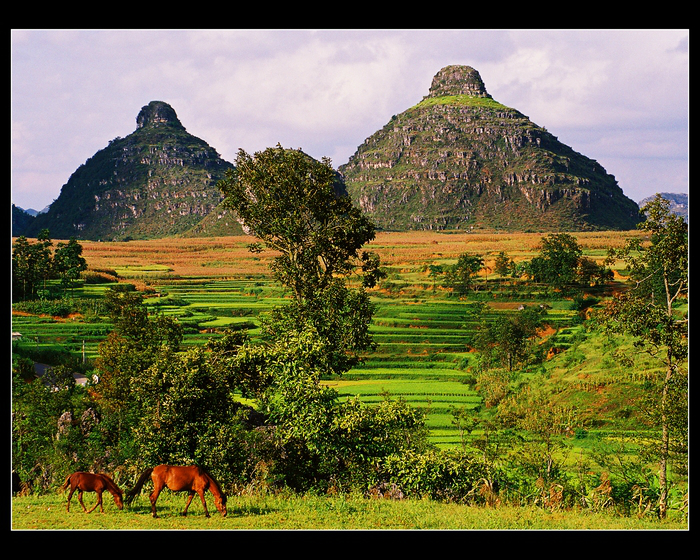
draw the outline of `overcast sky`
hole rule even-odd
[[[234,163],[239,147],[251,154],[279,143],[286,148],[300,148],[316,158],[331,157],[334,168],[346,163],[360,144],[397,114],[419,102],[428,92],[433,76],[446,65],[468,65],[478,70],[492,98],[521,112],[575,150],[599,162],[616,179],[626,195],[636,202],[657,192],[688,192],[689,31],[685,29],[565,30],[402,30],[398,29],[286,30],[44,30],[16,29],[11,31],[11,201],[22,208],[42,209],[56,199],[73,171],[113,139],[133,133],[140,109],[154,99],[171,104],[187,131],[209,143],[226,160]]]

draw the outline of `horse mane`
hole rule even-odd
[[[106,482],[109,490],[116,493],[120,495],[122,495],[122,491],[116,484],[111,477],[106,474],[102,473],[99,473],[100,475]]]
[[[209,479],[210,484],[214,486],[219,494],[220,494],[225,500],[226,496],[221,486],[217,480],[212,476],[210,472],[203,467],[199,466],[200,471]]]

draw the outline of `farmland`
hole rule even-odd
[[[478,441],[497,442],[501,434],[485,432],[495,411],[493,392],[503,383],[519,388],[529,384],[547,389],[550,404],[576,416],[556,457],[574,473],[589,462],[584,457],[602,444],[612,453],[617,444],[625,441],[627,461],[635,459],[635,443],[651,436],[641,421],[639,382],[651,377],[657,367],[638,355],[632,367],[617,358],[616,350],[630,346],[630,340],[611,341],[587,327],[585,314],[575,299],[548,287],[494,273],[496,257],[501,251],[516,262],[531,260],[539,252],[541,234],[415,233],[380,233],[368,248],[378,253],[387,276],[370,294],[375,308],[371,329],[377,347],[363,356],[363,361],[342,376],[322,381],[336,390],[341,400],[356,396],[370,407],[388,397],[400,399],[424,412],[429,441],[438,448],[448,450],[481,445]],[[258,335],[261,314],[289,301],[284,289],[272,279],[269,269],[271,252],[252,253],[247,249],[252,237],[232,237],[99,243],[82,242],[83,255],[89,265],[84,279],[70,290],[72,314],[40,313],[18,305],[13,307],[13,332],[21,336],[17,346],[35,353],[67,352],[87,362],[97,357],[99,344],[113,329],[102,304],[104,292],[117,282],[132,285],[144,294],[149,313],[176,318],[183,328],[185,347],[201,347],[227,329],[246,330],[254,338]],[[546,320],[537,335],[543,358],[511,374],[484,372],[471,340],[478,324],[532,305],[546,309]],[[317,507],[336,507],[368,512],[370,518],[357,520],[357,528],[387,524],[370,516],[379,510],[360,498],[339,498],[339,503],[317,505],[287,526],[289,502],[283,497],[270,509],[281,512],[282,517],[252,519],[244,502],[253,500],[252,510],[260,511],[259,501],[271,498],[239,495],[234,509],[248,522],[272,523],[281,528],[351,528],[341,520],[325,526],[314,521]],[[450,266],[465,252],[482,256],[485,264],[468,294],[459,298],[434,275],[435,265]],[[619,247],[640,232],[580,233],[575,236],[585,256],[602,264],[609,247]],[[396,528],[485,528],[483,520],[435,520],[415,525],[423,513],[410,513],[426,504],[414,503],[400,509],[411,518],[398,524]],[[532,510],[508,510],[518,501],[517,492],[501,495],[504,501],[493,527],[519,528],[522,515]],[[598,304],[625,285],[619,264],[613,266],[614,280],[602,288],[591,288],[578,296]],[[678,522],[686,508],[683,480],[670,498]],[[605,527],[605,520],[588,518],[567,519],[561,527]],[[461,423],[465,411],[475,411],[483,421],[473,433]],[[32,499],[53,504],[57,496],[43,498],[21,497],[12,506],[31,508]],[[526,527],[553,527],[551,519],[525,521]],[[581,497],[591,511],[598,510],[593,494]],[[643,516],[650,498],[628,510]],[[35,516],[24,517],[18,510],[12,514],[24,523],[36,523]],[[53,517],[47,523],[56,528],[62,522]],[[459,515],[472,515],[474,511],[465,508]]]
[[[474,409],[483,405],[483,398],[475,390],[472,370],[478,358],[470,349],[468,336],[475,320],[470,311],[470,303],[484,303],[487,314],[496,314],[526,305],[548,305],[548,330],[542,334],[542,340],[556,341],[558,350],[569,348],[584,328],[571,300],[530,285],[522,285],[492,273],[495,256],[502,251],[516,262],[531,259],[537,252],[541,234],[459,234],[422,232],[418,233],[381,233],[367,248],[378,253],[387,273],[385,281],[371,292],[376,309],[371,329],[377,348],[366,355],[364,361],[341,378],[326,380],[344,398],[357,394],[366,403],[376,402],[385,395],[399,397],[424,410],[432,442],[446,448],[460,444],[460,435],[452,420],[452,411],[461,408]],[[255,337],[260,314],[287,301],[283,289],[271,279],[268,268],[271,253],[252,254],[247,249],[252,237],[234,237],[118,242],[83,242],[83,254],[91,271],[108,271],[146,294],[149,311],[178,318],[185,331],[185,345],[202,345],[224,328],[246,329]],[[60,348],[88,361],[97,355],[98,343],[110,332],[110,325],[98,314],[90,314],[88,304],[85,314],[61,318],[14,313],[12,330],[21,333],[23,342],[39,348]],[[450,265],[462,252],[483,255],[485,263],[474,290],[466,300],[454,296],[429,277],[428,265]],[[609,246],[621,246],[627,238],[638,232],[616,233],[583,233],[575,235],[586,256],[602,261]],[[87,301],[98,301],[102,291],[111,284],[85,284],[74,293]],[[543,366],[552,372],[571,376],[564,352]],[[590,374],[580,362],[574,382],[583,387]]]

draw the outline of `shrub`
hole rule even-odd
[[[73,310],[73,302],[66,299],[43,299],[39,300],[32,300],[15,303],[13,305],[13,309],[35,315],[48,315],[56,317],[67,317]]]
[[[383,462],[382,473],[387,482],[400,488],[406,496],[424,498],[463,503],[483,503],[488,499],[482,489],[486,488],[490,489],[497,488],[497,483],[493,478],[490,466],[479,457],[461,449],[449,449],[447,450],[432,450],[422,453],[408,452],[400,455],[396,454],[389,457]]]

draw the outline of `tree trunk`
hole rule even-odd
[[[669,451],[669,422],[667,409],[668,405],[668,393],[670,381],[673,373],[672,357],[670,348],[667,353],[667,368],[662,391],[661,404],[661,445],[659,467],[659,485],[660,489],[659,504],[659,516],[662,520],[666,517],[668,496],[667,467]]]

